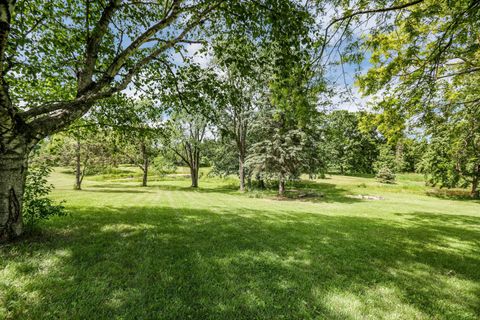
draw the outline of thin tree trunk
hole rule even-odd
[[[397,143],[396,148],[395,159],[396,171],[398,172],[402,172],[404,168],[403,167],[404,149],[404,145],[402,141],[400,139]]]
[[[148,159],[145,164],[144,162],[143,178],[142,181],[142,186],[145,187],[147,186],[148,180]]]
[[[143,161],[143,175],[142,186],[145,187],[147,186],[148,178],[148,173],[149,163],[148,156],[145,143],[142,143],[141,145],[141,149]]]
[[[262,177],[259,181],[259,188],[263,190],[263,189],[267,189],[266,188],[265,182],[263,178]]]
[[[76,167],[75,174],[76,180],[74,188],[76,190],[81,190],[82,177],[81,166],[81,143],[80,138],[77,138],[76,149]]]
[[[283,174],[280,174],[279,179],[279,188],[278,193],[280,196],[284,196],[285,194],[285,182]]]
[[[244,155],[241,153],[240,152],[239,159],[239,171],[240,187],[240,191],[245,191],[245,176],[244,159]]]
[[[28,154],[26,144],[23,143],[22,139],[14,139],[14,141],[9,143],[9,147],[6,152],[2,150],[0,154],[0,242],[5,242],[13,239],[21,235],[23,231],[22,206],[27,170],[27,158]]]
[[[259,188],[261,189],[265,189],[265,183],[263,179],[260,174],[257,173],[255,179],[257,180]]]
[[[480,165],[478,165],[476,169],[475,175],[474,175],[472,183],[471,194],[470,194],[472,198],[477,199],[480,197],[480,192],[478,189],[479,181],[480,169]]]

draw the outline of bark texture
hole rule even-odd
[[[199,170],[198,166],[195,166],[190,168],[191,178],[191,187],[197,188],[198,186],[198,176]]]
[[[2,141],[2,152],[0,152],[0,242],[9,241],[21,235],[23,231],[22,210],[23,198],[27,168],[27,146],[23,140],[19,138],[11,140],[9,146],[5,146],[4,141]]]

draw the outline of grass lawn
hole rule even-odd
[[[57,170],[51,178],[56,187],[53,198],[65,200],[71,216],[41,222],[40,229],[26,239],[0,247],[0,319],[407,319],[480,319],[480,203],[429,195],[417,175],[400,175],[397,185],[380,185],[371,178],[336,176],[299,186],[289,186],[293,190],[306,189],[322,197],[307,197],[297,200],[276,199],[272,194],[255,192],[242,194],[236,191],[234,181],[202,178],[198,190],[189,189],[189,180],[182,176],[153,182],[146,189],[130,179],[108,180],[97,177],[87,177],[82,191],[72,191],[73,176]],[[360,195],[375,196],[382,200],[370,200]]]

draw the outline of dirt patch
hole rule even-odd
[[[380,196],[362,195],[348,195],[349,198],[360,199],[364,200],[368,200],[375,201],[384,200],[384,198]]]

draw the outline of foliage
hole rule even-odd
[[[83,176],[88,175],[93,175],[101,173],[116,165],[120,159],[111,140],[112,138],[111,134],[108,130],[88,131],[84,131],[81,124],[79,127],[74,127],[66,134],[63,133],[54,135],[51,141],[52,146],[50,147],[51,157],[52,161],[58,165],[71,167],[74,172],[76,169],[77,155],[80,155],[81,173]]]
[[[55,216],[66,216],[66,211],[63,203],[57,204],[48,197],[53,188],[52,184],[48,183],[47,179],[52,169],[46,165],[42,165],[36,167],[30,168],[27,175],[24,194],[23,211],[23,217],[25,225],[32,227],[41,220],[45,220]]]
[[[397,12],[393,23],[376,25],[369,35],[362,38],[363,48],[372,53],[370,61],[373,65],[366,74],[359,77],[360,88],[365,94],[376,95],[376,108],[385,115],[392,131],[387,136],[395,138],[402,125],[418,128],[428,144],[420,169],[428,175],[431,183],[447,187],[466,186],[470,185],[472,196],[477,196],[480,166],[478,134],[478,114],[480,99],[478,87],[479,73],[479,51],[478,40],[480,33],[480,2],[467,0],[454,1],[442,0],[440,1],[420,1],[404,10]]]
[[[386,168],[390,171],[395,172],[396,170],[396,156],[394,152],[390,146],[385,144],[380,147],[380,150],[378,158],[373,164],[374,168],[377,173],[383,169]]]
[[[388,167],[381,167],[376,174],[376,178],[379,182],[389,184],[395,183],[396,176],[395,175]]]
[[[254,174],[258,172],[264,174],[268,177],[276,179],[291,179],[298,178],[302,171],[302,166],[305,162],[305,151],[304,146],[306,145],[307,139],[306,133],[298,129],[293,129],[287,130],[277,127],[276,122],[271,120],[263,119],[262,122],[263,130],[263,139],[253,144],[250,149],[246,164]]]
[[[375,129],[371,127],[367,130],[360,128],[360,119],[366,115],[363,113],[356,113],[343,110],[338,110],[326,115],[324,122],[326,136],[325,140],[328,151],[329,167],[340,171],[340,173],[373,173],[374,169],[373,163],[377,160],[379,151],[378,150],[383,142]]]
[[[224,138],[221,138],[217,141],[213,141],[214,143],[212,147],[211,145],[210,160],[212,163],[212,169],[210,173],[212,175],[223,177],[233,174],[238,174],[239,166],[238,152],[237,147],[234,142]]]
[[[153,159],[152,163],[152,167],[155,172],[161,176],[166,176],[164,175],[175,173],[177,166],[169,159],[163,155],[159,154]]]
[[[477,188],[480,180],[480,156],[478,152],[480,149],[480,108],[472,108],[467,112],[452,112],[438,116],[436,126],[428,131],[431,135],[430,140],[420,166],[420,171],[426,174],[431,184],[449,188],[458,187],[472,187],[471,194],[474,197],[479,197]]]

